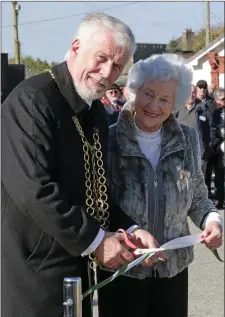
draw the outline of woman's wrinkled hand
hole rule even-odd
[[[204,237],[204,241],[201,242],[206,245],[206,247],[213,251],[214,250],[218,248],[222,245],[222,236],[223,230],[221,225],[216,221],[211,221],[206,227],[204,231],[202,233],[202,237]]]

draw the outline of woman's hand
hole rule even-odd
[[[218,248],[222,245],[222,234],[223,230],[221,225],[216,221],[210,221],[203,232],[202,233],[202,237],[203,235],[205,239],[204,240],[202,243],[206,245],[206,247],[213,251],[214,250]]]
[[[134,238],[135,243],[138,247],[139,248],[143,249],[147,248],[148,249],[155,248],[159,248],[160,246],[157,240],[148,232],[144,230],[140,229],[139,229],[130,235]],[[162,257],[161,258],[166,260],[166,258],[163,252],[157,252],[155,255],[145,261],[144,263],[146,266],[150,266],[154,264],[154,263],[158,261],[158,257]]]

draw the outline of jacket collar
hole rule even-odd
[[[118,120],[116,127],[117,135],[117,143],[120,149],[120,153],[125,156],[143,156],[136,138],[136,132],[135,130],[133,112],[125,108],[120,114]],[[163,123],[161,132],[162,142],[161,153],[161,157],[169,155],[174,152],[180,151],[185,149],[187,145],[186,139],[181,127],[177,120],[172,113],[169,118]]]
[[[78,94],[75,89],[71,75],[68,69],[66,61],[62,63],[57,65],[52,68],[52,71],[54,75],[56,83],[61,93],[69,105],[72,110],[73,110],[75,114],[77,114],[83,110],[85,109],[89,109],[89,107],[85,102]]]

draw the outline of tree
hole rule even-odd
[[[205,46],[206,31],[205,28],[202,28],[195,32],[195,33],[193,41],[193,47],[194,53],[195,53],[204,48]],[[180,37],[176,39],[174,38],[168,43],[167,48],[167,52],[175,53],[180,52],[182,51],[181,44],[181,37]],[[210,39],[211,43],[213,41],[221,35],[224,34],[224,25],[220,24],[222,25],[212,26],[211,29]]]
[[[195,35],[194,42],[194,48],[195,52],[196,52],[204,48],[205,46],[206,31],[205,28],[201,28]],[[216,26],[211,27],[210,38],[211,43],[213,41],[221,35],[224,34],[224,26],[220,25]]]
[[[48,63],[45,59],[43,62],[40,58],[35,59],[31,56],[21,57],[21,63],[25,65],[26,73],[26,78],[36,75],[45,71],[56,65],[58,63],[54,62]],[[14,58],[10,58],[9,60],[9,64],[15,64],[15,60]]]
[[[181,51],[181,49],[179,47],[179,40],[174,38],[168,43],[166,50],[169,53],[176,53]]]

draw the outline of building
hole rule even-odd
[[[225,81],[224,74],[224,35],[222,35],[210,43],[206,47],[199,51],[188,59],[186,61],[188,65],[192,68],[193,72],[193,84],[196,84],[198,80],[203,79],[207,81],[208,85],[213,84],[217,87],[225,87],[224,79]]]
[[[166,52],[167,44],[163,44],[155,43],[156,44],[148,43],[137,43],[137,48],[135,53],[133,57],[133,62],[135,63],[139,61],[141,59],[145,59],[149,57],[154,54],[161,54]]]

